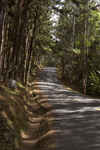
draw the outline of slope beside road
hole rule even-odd
[[[45,96],[49,101],[51,105],[52,109],[53,122],[53,127],[57,135],[56,137],[55,144],[55,150],[100,150],[100,100],[98,99],[93,98],[73,92],[66,89],[61,85],[59,83],[56,76],[56,69],[53,67],[45,67],[41,74],[39,82],[38,82],[40,89]]]

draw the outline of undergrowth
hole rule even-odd
[[[11,90],[6,82],[2,82],[0,85],[0,150],[14,150],[16,146],[17,147],[20,142],[22,132],[25,130],[26,130],[28,122],[29,114],[26,108],[27,108],[29,104],[28,99],[28,90],[27,92],[25,88],[21,83],[17,83],[17,87],[16,91],[13,91]]]

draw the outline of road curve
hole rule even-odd
[[[55,130],[57,134],[57,137],[55,143],[55,150],[100,150],[100,100],[98,99],[92,98],[76,93],[73,92],[66,89],[61,85],[59,83],[56,76],[56,72],[54,67],[45,67],[42,72],[39,81],[39,85],[40,89],[44,94],[49,101],[52,107],[52,112],[54,123],[53,125]]]

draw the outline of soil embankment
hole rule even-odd
[[[51,150],[53,146],[53,142],[54,138],[52,127],[51,116],[50,106],[47,100],[40,91],[38,87],[38,83],[33,81],[35,77],[32,76],[30,77],[31,81],[29,85],[29,89],[27,91],[25,88],[21,83],[17,83],[17,87],[16,91],[12,91],[9,87],[7,83],[3,82],[1,83],[0,88],[0,150],[15,150],[13,149],[20,150],[47,150]],[[40,71],[39,71],[38,75],[36,74],[37,77],[39,77]],[[36,81],[38,80],[37,78]]]

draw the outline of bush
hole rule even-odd
[[[98,70],[97,72],[93,71],[89,73],[87,84],[87,89],[89,89],[90,93],[92,93],[97,96],[99,96],[100,94],[100,75],[99,77],[100,72]]]

